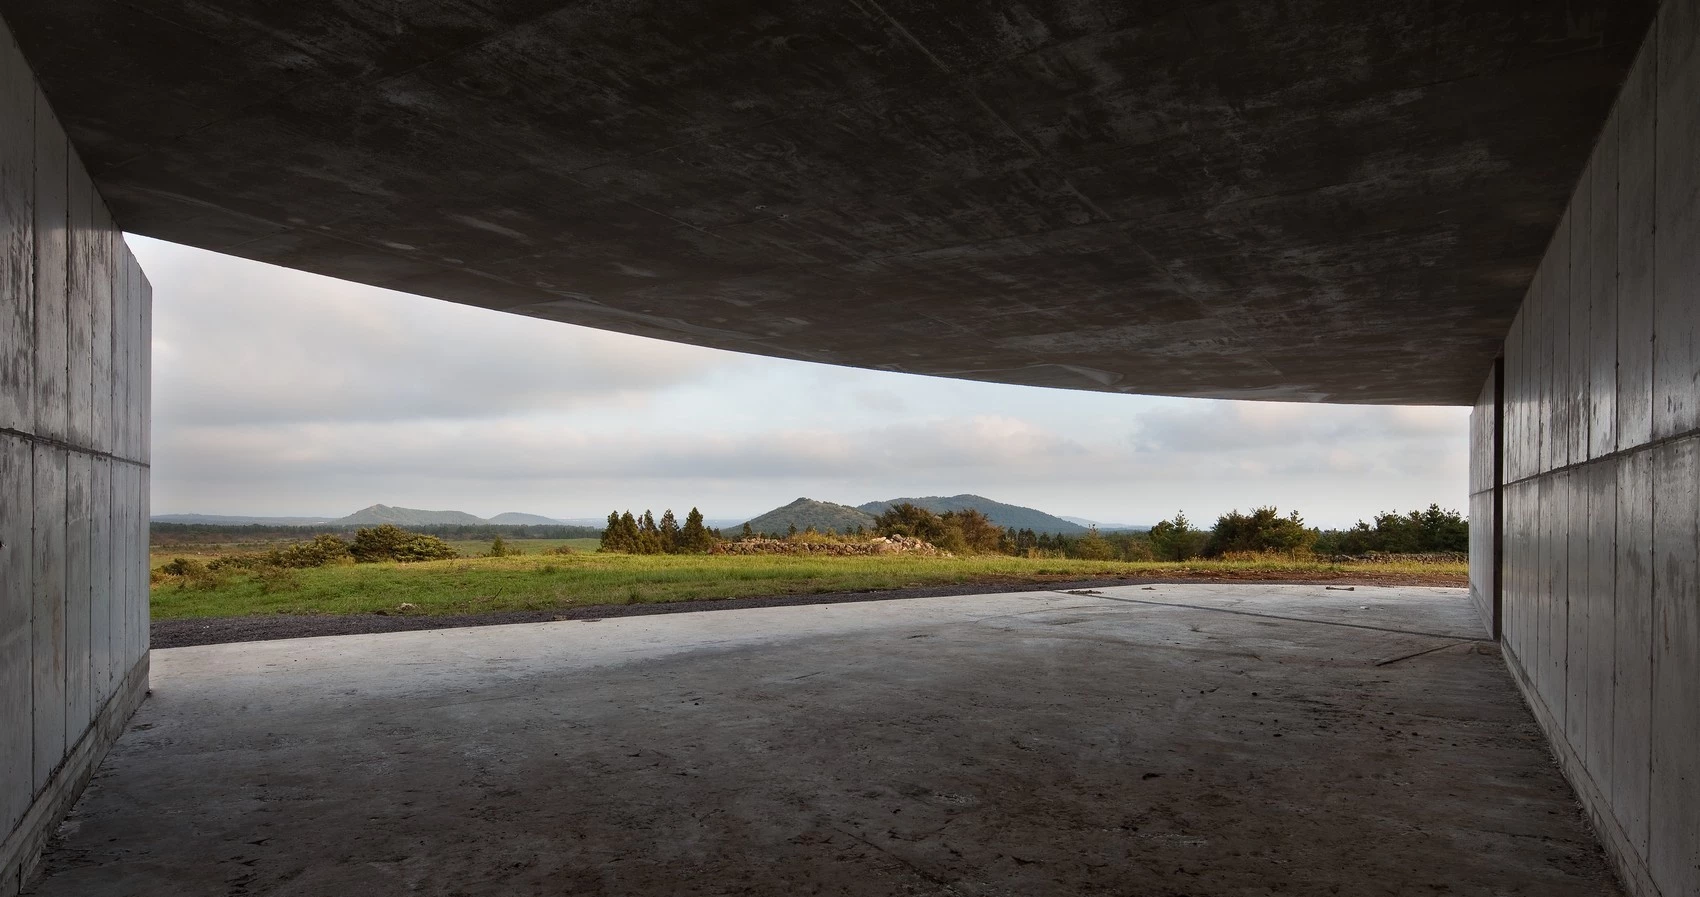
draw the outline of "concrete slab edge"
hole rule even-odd
[[[105,704],[88,730],[49,779],[18,825],[0,844],[0,897],[15,897],[22,889],[37,865],[46,842],[78,798],[106,753],[124,731],[128,721],[147,695],[150,660],[145,652],[127,674],[121,686]]]
[[[1613,815],[1610,802],[1564,737],[1564,731],[1541,700],[1527,673],[1511,650],[1502,644],[1502,654],[1513,678],[1542,731],[1548,746],[1610,858],[1622,884],[1633,897],[1666,897],[1653,880],[1645,858],[1634,850],[1632,843]]]

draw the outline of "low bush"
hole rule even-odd
[[[270,553],[238,553],[218,557],[208,562],[208,569],[214,572],[251,571],[270,565]]]
[[[1303,518],[1296,511],[1284,516],[1274,506],[1258,507],[1247,515],[1235,510],[1221,516],[1206,541],[1203,554],[1210,557],[1220,557],[1231,552],[1259,552],[1292,555],[1308,554],[1318,539],[1318,531],[1305,526]]]
[[[206,563],[197,559],[182,557],[178,557],[158,568],[156,573],[171,576],[194,576],[206,573],[208,568]]]
[[[315,568],[341,563],[351,563],[353,559],[348,543],[336,536],[322,533],[309,542],[295,544],[269,553],[267,559],[270,565],[285,568]]]
[[[150,585],[155,585],[174,582],[182,589],[213,590],[228,584],[231,578],[230,574],[213,565],[194,558],[179,557],[150,572]]]
[[[498,558],[524,555],[523,549],[508,542],[498,534],[493,540],[490,549],[485,553],[484,557]]]
[[[370,528],[362,528],[357,531],[349,550],[355,561],[365,563],[388,561],[407,562],[452,559],[460,557],[457,551],[437,537],[411,532],[390,523]]]

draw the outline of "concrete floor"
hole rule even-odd
[[[1160,586],[813,606],[183,648],[154,652],[154,691],[66,824],[32,893],[40,895],[1019,894],[1251,895],[1256,894],[1618,894],[1602,855],[1462,590],[1324,588],[1307,586]]]

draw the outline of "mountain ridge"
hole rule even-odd
[[[940,514],[950,511],[977,510],[1000,528],[1030,529],[1037,533],[1072,535],[1084,534],[1088,528],[1062,518],[1031,508],[999,502],[982,496],[966,493],[953,496],[904,497],[858,505],[857,509],[872,515],[878,515],[898,504],[907,503]]]
[[[1109,523],[1067,515],[1060,515],[1062,519],[1086,527],[1095,528],[1102,532],[1145,532],[1151,529],[1151,525],[1142,524]]]
[[[304,517],[282,516],[277,517],[238,515],[218,515],[184,513],[154,515],[150,517],[150,522],[195,525],[236,526],[306,526],[329,524],[334,518],[321,516],[317,517]]]
[[[539,515],[520,512],[508,511],[493,516],[485,522],[495,525],[568,525],[564,521]]]
[[[936,513],[976,509],[999,527],[1069,535],[1083,534],[1093,522],[1078,518],[1059,517],[1031,508],[999,502],[979,495],[965,493],[952,496],[901,497],[853,506],[803,497],[747,520],[756,532],[784,533],[793,525],[800,531],[812,526],[823,532],[829,529],[842,533],[857,528],[872,529],[877,515],[900,503],[909,503]],[[380,502],[342,517],[274,517],[239,515],[168,514],[151,517],[155,522],[233,526],[248,525],[291,526],[371,526],[389,523],[401,526],[467,525],[521,526],[566,525],[601,526],[603,518],[556,518],[515,511],[504,512],[487,519],[458,510],[427,510],[385,505]],[[737,529],[742,523],[728,518],[706,521],[712,528]],[[1101,529],[1143,530],[1149,527],[1096,524]]]
[[[752,518],[745,524],[758,533],[785,533],[793,526],[800,531],[813,527],[821,533],[830,529],[840,533],[848,532],[858,526],[871,530],[874,524],[874,517],[850,506],[802,497],[790,503]]]
[[[375,504],[330,522],[335,525],[348,526],[362,526],[392,524],[399,526],[418,525],[476,525],[489,523],[484,519],[465,512],[449,510],[440,511],[405,508],[379,504]]]

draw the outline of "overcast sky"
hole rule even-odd
[[[1148,524],[1183,510],[1196,521],[1263,504],[1298,509],[1315,525],[1345,525],[1387,508],[1465,507],[1467,409],[1302,405],[1141,397],[984,384],[753,357],[558,324],[371,288],[132,236],[128,240],[154,286],[153,512],[341,516],[373,503],[491,515],[516,510],[556,517],[603,516],[610,508],[701,508],[709,518],[746,518],[801,496],[852,504],[898,496],[974,494],[1103,522]]]

